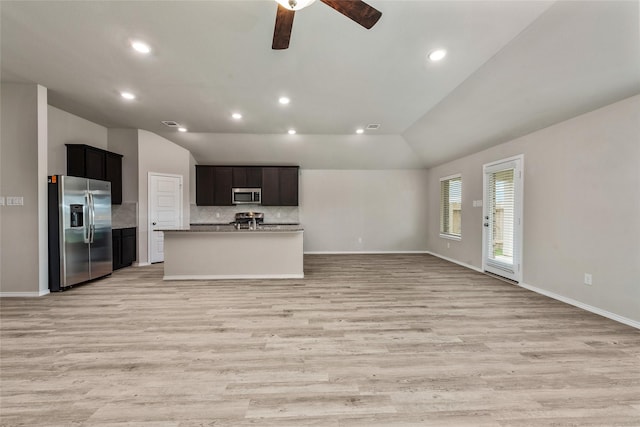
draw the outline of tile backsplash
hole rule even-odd
[[[134,202],[124,202],[120,205],[111,205],[112,223],[112,228],[116,229],[121,228],[137,227],[137,215],[138,203]]]
[[[198,206],[193,203],[190,207],[190,223],[195,224],[228,223],[235,221],[235,213],[240,212],[255,211],[264,213],[264,221],[268,223],[299,223],[299,208],[296,206],[293,207],[285,206]]]

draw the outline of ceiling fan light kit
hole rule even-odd
[[[288,49],[295,12],[302,9],[316,0],[276,0],[278,4],[272,45],[272,49],[277,50]],[[361,0],[320,0],[320,1],[367,29],[372,28],[382,16],[381,12]]]
[[[310,5],[316,1],[314,0],[276,0],[279,4],[286,8],[290,10],[295,11],[302,9]]]

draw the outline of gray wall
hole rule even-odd
[[[41,295],[48,292],[47,227],[47,89],[41,86],[32,84],[15,84],[3,83],[1,87],[2,95],[1,99],[0,190],[0,195],[4,197],[19,196],[24,198],[24,206],[1,206],[0,213],[0,294],[5,295]]]
[[[486,163],[524,153],[524,195],[523,280],[524,284],[636,321],[640,321],[640,97],[636,96],[473,155],[462,158],[429,170],[428,245],[430,251],[477,268],[482,267],[482,208],[472,208],[472,201],[482,199],[482,166]],[[461,172],[463,181],[462,238],[460,242],[439,238],[439,178]],[[593,286],[583,285],[584,273],[593,274]]]
[[[158,135],[144,130],[138,130],[138,177],[139,187],[138,191],[139,197],[138,224],[138,263],[143,264],[149,263],[148,248],[148,172],[165,173],[183,176],[183,225],[188,226],[190,218],[189,198],[190,192],[190,155],[189,151]]]
[[[65,144],[84,144],[103,149],[107,149],[107,128],[57,108],[49,105],[47,106],[48,112],[48,174],[66,174],[66,148]]]
[[[300,181],[300,219],[305,229],[304,252],[363,252],[426,251],[427,223],[427,172],[423,170],[302,170]]]
[[[628,99],[481,152],[428,170],[301,170],[300,219],[305,226],[305,252],[430,251],[476,268],[481,268],[482,209],[472,207],[472,201],[482,199],[482,164],[524,153],[524,234],[523,281],[526,285],[636,321],[640,321],[640,164],[640,95]],[[37,295],[47,292],[46,231],[46,172],[59,172],[64,156],[59,148],[66,142],[105,143],[103,128],[46,105],[46,88],[36,85],[2,84],[0,164],[0,196],[24,196],[24,207],[0,207],[0,293]],[[142,264],[147,260],[147,177],[149,171],[182,174],[184,187],[184,223],[188,225],[194,159],[188,151],[157,135],[141,130],[112,129],[108,131],[107,149],[125,154],[123,177],[125,200],[140,202],[139,245]],[[439,177],[461,172],[463,179],[463,237],[459,242],[439,238]],[[593,273],[593,286],[585,286],[582,279],[585,272]],[[97,139],[91,142],[73,138],[80,135]],[[47,134],[53,141],[48,151]]]

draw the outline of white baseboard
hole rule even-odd
[[[151,265],[151,263],[147,262],[134,262],[133,265],[135,267],[139,267]]]
[[[537,293],[551,298],[568,304],[599,315],[635,328],[640,330],[640,322],[610,312],[603,309],[586,304],[568,297],[563,296],[550,291],[520,282],[518,286]]]
[[[581,302],[555,293],[550,291],[521,282],[516,284],[516,285],[528,290],[588,311],[635,328],[640,329],[640,322],[610,312],[603,309],[586,304]],[[484,273],[482,269],[432,252],[428,252],[429,254],[445,260],[479,272]]]
[[[470,264],[464,263],[454,259],[441,255],[440,254],[428,251],[427,253],[434,256],[461,266],[474,270],[478,272],[484,273],[482,269],[477,267]]]
[[[307,255],[339,255],[346,254],[344,255],[361,254],[428,254],[428,251],[305,251],[304,254]]]
[[[165,275],[162,280],[224,280],[247,279],[300,279],[304,278],[304,274],[284,274],[280,275]]]
[[[50,293],[50,292],[47,288],[47,290],[36,292],[0,292],[0,298],[9,297],[38,297],[46,295]]]

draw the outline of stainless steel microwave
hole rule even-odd
[[[232,202],[234,205],[241,204],[261,204],[261,188],[232,188]]]

